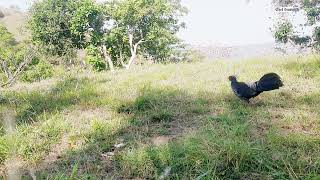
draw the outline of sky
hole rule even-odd
[[[249,2],[245,0],[183,0],[183,2],[188,8],[190,12],[188,16],[184,18],[187,24],[187,28],[180,33],[185,40],[194,44],[211,44],[234,45],[256,44],[272,42],[274,41],[270,29],[272,26],[272,20],[268,17],[272,16],[273,11],[271,4],[271,0],[252,0]]]
[[[272,16],[274,12],[274,7],[272,7],[271,0],[191,0],[182,0],[182,2],[189,10],[189,14],[182,20],[186,22],[187,28],[183,30],[178,35],[187,42],[194,45],[240,45],[257,44],[270,43],[275,41],[269,28],[273,26]],[[26,9],[31,4],[32,0],[0,0],[0,6],[10,7],[8,6],[13,5],[19,6],[22,9]]]
[[[30,5],[32,1],[33,0],[0,0],[0,6],[5,7],[9,7],[13,5],[13,6],[17,6],[22,9],[27,9],[28,5],[29,7]]]

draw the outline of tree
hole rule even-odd
[[[110,59],[107,54],[103,52],[103,45],[101,42],[103,35],[103,30],[102,28],[104,24],[105,18],[102,7],[93,0],[43,0],[41,1],[35,2],[31,10],[31,19],[29,22],[29,28],[31,29],[33,42],[45,52],[51,55],[65,56],[73,53],[75,49],[84,49],[90,45],[101,46],[101,53],[105,55],[106,59]],[[113,69],[113,65],[111,63],[109,68]]]
[[[181,6],[180,0],[119,0],[109,1],[103,6],[95,2],[95,0],[42,0],[34,4],[31,11],[32,17],[29,24],[32,34],[33,42],[47,53],[51,55],[65,56],[76,49],[87,49],[90,53],[90,60],[93,64],[99,70],[104,67],[99,57],[100,55],[111,70],[113,70],[114,62],[119,62],[115,65],[120,65],[128,69],[134,62],[138,54],[151,56],[155,59],[162,60],[169,57],[180,42],[176,35],[179,29],[185,25],[179,22],[179,18],[186,13],[186,9]],[[97,51],[97,55],[91,54]]]
[[[111,29],[105,37],[106,43],[113,58],[117,58],[121,65],[128,69],[135,61],[138,54],[138,50],[140,49],[142,55],[147,55],[151,56],[155,59],[162,60],[169,57],[174,48],[180,41],[175,34],[185,25],[179,22],[179,18],[184,15],[187,11],[181,4],[179,0],[117,0],[107,3],[106,14],[114,21]],[[126,62],[125,59],[129,59]]]
[[[303,12],[307,18],[308,23],[302,24],[300,26],[312,28],[314,33],[311,35],[301,35],[293,25],[291,21],[286,20],[277,24],[274,36],[277,41],[283,43],[290,43],[295,45],[299,45],[301,47],[312,47],[313,49],[320,50],[320,24],[319,26],[320,20],[320,1],[318,0],[277,0],[275,2],[276,6],[293,5],[300,8],[298,9]]]
[[[8,86],[12,85],[16,80],[26,69],[32,62],[36,57],[35,54],[34,50],[31,46],[27,46],[27,47],[23,44],[18,44],[15,40],[12,34],[8,32],[6,28],[4,26],[0,25],[0,72],[4,74],[6,78],[6,82],[2,83],[0,87]]]
[[[42,1],[38,1],[34,3],[31,9],[31,18],[29,22],[29,27],[31,31],[33,43],[42,49],[44,52],[54,56],[56,55],[61,56],[66,55],[72,51],[74,47],[74,44],[78,44],[77,43],[71,31],[71,23],[72,15],[75,10],[75,8],[71,6],[71,0],[44,0]]]

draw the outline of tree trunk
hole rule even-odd
[[[143,39],[139,40],[138,42],[133,45],[133,35],[131,34],[129,34],[129,38],[130,48],[131,56],[129,61],[127,65],[125,65],[126,70],[127,69],[130,69],[131,66],[134,62],[137,56],[137,52],[138,46],[145,40]]]
[[[108,64],[111,71],[114,71],[114,68],[113,63],[109,54],[108,53],[105,45],[102,45],[102,50],[104,58],[107,64]]]
[[[132,54],[128,63],[128,65],[124,66],[127,68],[125,69],[130,69],[131,66],[133,62],[134,62],[136,58],[136,54]]]

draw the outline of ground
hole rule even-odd
[[[265,58],[240,61],[208,61],[204,62],[138,66],[128,71],[124,70],[102,73],[78,72],[69,72],[51,79],[31,84],[18,84],[1,92],[0,104],[2,121],[0,143],[0,157],[2,176],[47,179],[100,179],[104,178],[117,179],[295,179],[320,179],[320,110],[318,106],[320,99],[320,56],[309,57],[275,58]],[[264,93],[248,104],[240,100],[232,93],[227,77],[236,73],[241,81],[253,81],[270,72],[276,72],[282,77],[285,86],[279,90]]]

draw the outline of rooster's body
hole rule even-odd
[[[232,89],[236,96],[248,102],[249,102],[250,99],[255,97],[265,91],[269,91],[273,90],[278,89],[283,86],[280,76],[275,73],[271,73],[264,75],[259,81],[252,83],[250,83],[238,82],[236,77],[234,76],[230,76],[229,79],[231,81],[231,85]]]

